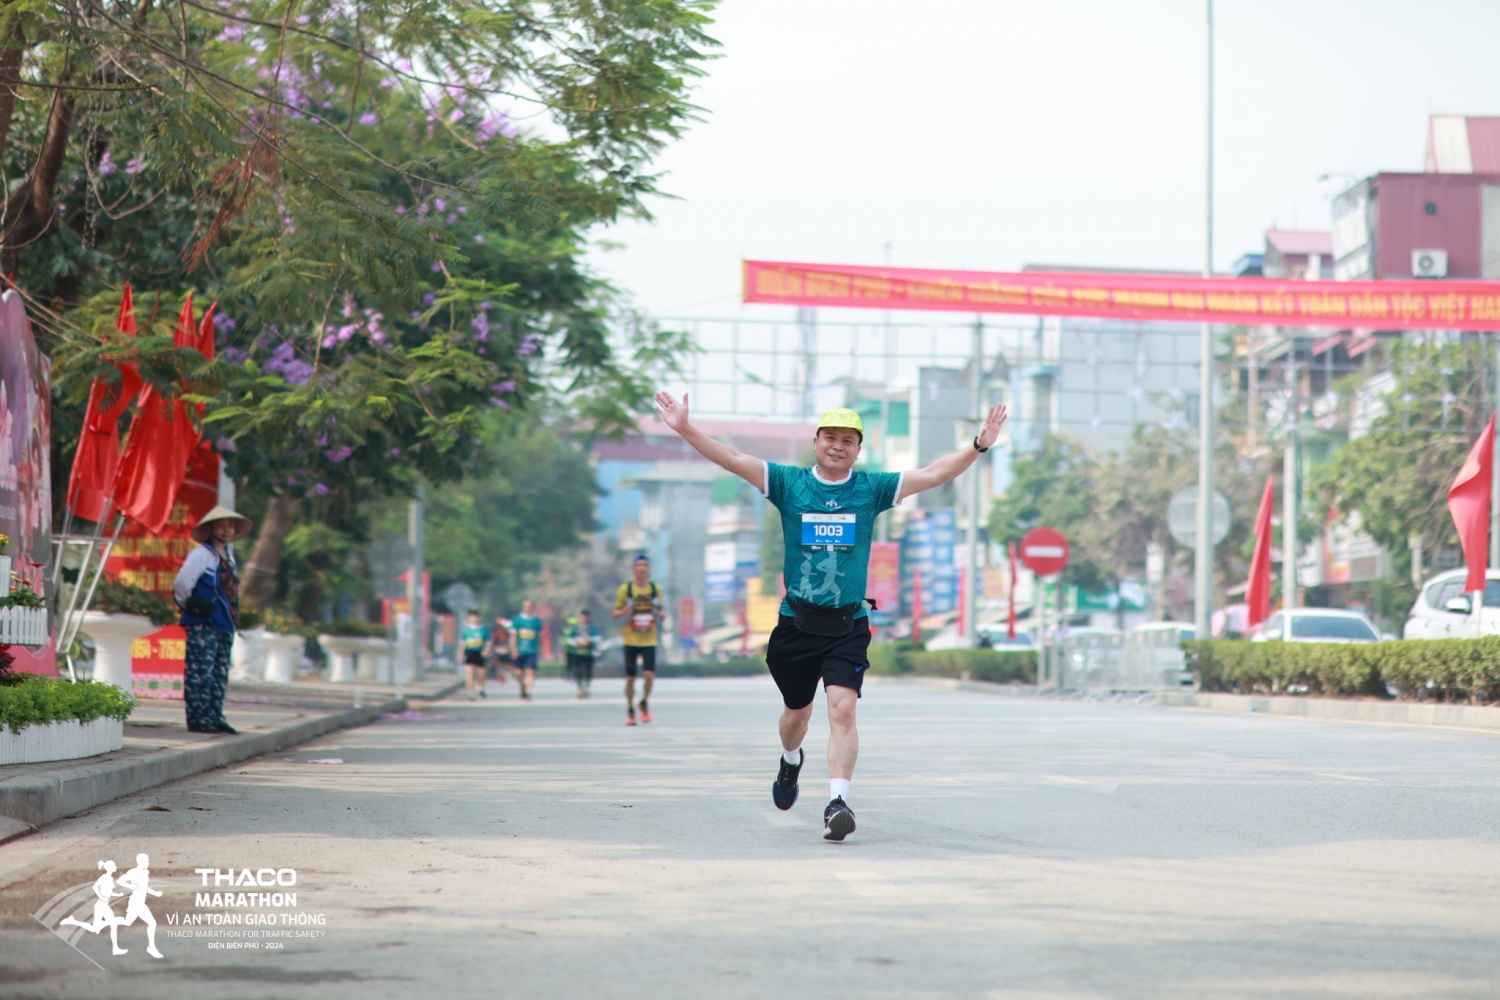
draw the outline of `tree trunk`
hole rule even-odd
[[[35,169],[29,179],[13,193],[6,204],[5,219],[10,228],[5,235],[4,246],[5,250],[15,250],[32,242],[46,232],[53,222],[55,187],[63,165],[75,107],[74,98],[71,91],[57,90],[55,95],[40,153]]]
[[[301,504],[301,499],[278,496],[272,500],[262,522],[254,550],[244,573],[241,598],[246,604],[263,609],[273,596],[286,537],[295,523],[295,516]]]
[[[0,79],[0,101],[0,163],[3,163],[8,137],[8,133],[18,93],[17,87],[5,80],[19,79],[22,59],[25,47],[25,35],[18,25],[4,39],[0,39]]]

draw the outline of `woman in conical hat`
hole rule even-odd
[[[238,621],[238,574],[232,543],[248,535],[254,525],[249,519],[226,507],[216,506],[201,518],[191,535],[199,543],[187,556],[174,582],[174,598],[182,611],[180,621],[187,633],[184,678],[184,694],[188,729],[193,732],[234,735],[238,732],[227,722],[222,707],[227,686],[231,652]]]

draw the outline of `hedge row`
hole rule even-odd
[[[135,697],[110,683],[87,681],[75,683],[49,677],[28,677],[14,685],[0,686],[0,727],[17,733],[31,725],[76,719],[85,723],[104,716],[123,720],[129,716],[135,704]]]
[[[1184,642],[1189,666],[1196,672],[1202,690],[1271,694],[1310,694],[1389,697],[1482,703],[1500,700],[1500,636],[1488,636],[1476,639],[1412,640],[1366,644],[1253,642],[1226,640]]]
[[[908,643],[874,643],[869,649],[870,673],[881,675],[909,675],[959,678],[966,676],[970,679],[998,683],[1035,683],[1037,670],[1037,653],[1033,650],[999,652],[987,649],[965,649],[934,651],[921,650]]]

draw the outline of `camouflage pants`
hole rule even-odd
[[[210,624],[186,625],[186,641],[184,691],[187,723],[190,728],[211,728],[227,723],[222,710],[231,662],[230,656],[235,634],[217,631]]]

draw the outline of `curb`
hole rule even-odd
[[[333,731],[367,724],[385,713],[407,711],[409,697],[434,702],[462,686],[456,685],[429,696],[409,696],[301,721],[268,732],[244,734],[195,746],[154,751],[133,759],[93,763],[84,758],[57,772],[43,777],[0,783],[0,844],[49,824],[121,797],[227,765],[304,743]]]
[[[1156,705],[1221,712],[1252,713],[1308,718],[1320,720],[1468,729],[1490,732],[1500,731],[1500,707],[1345,700],[1288,696],[1267,696],[1166,692],[1158,692]]]

